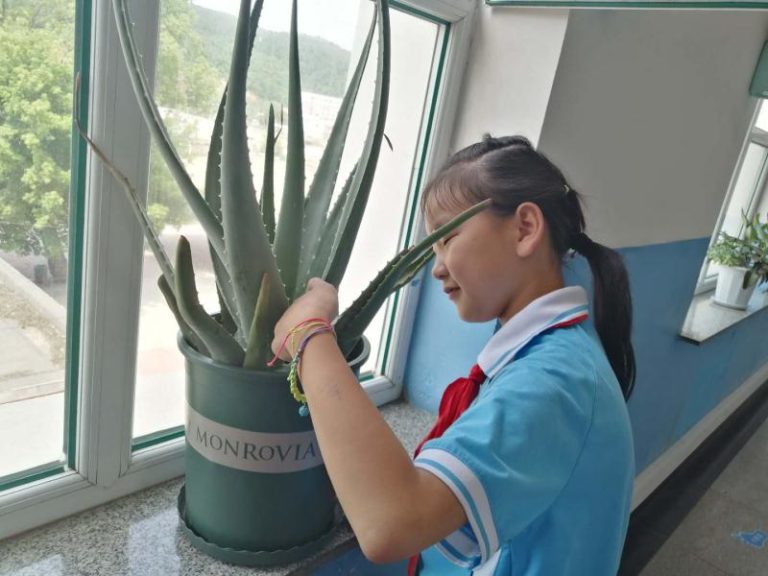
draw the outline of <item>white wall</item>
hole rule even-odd
[[[536,143],[540,134],[568,19],[568,9],[550,9],[491,8],[483,3],[478,9],[468,66],[465,75],[452,143],[453,151],[479,140],[486,131],[494,135],[523,134]]]
[[[708,11],[584,11],[572,11],[538,147],[563,169],[574,187],[588,196],[588,230],[594,238],[614,247],[634,246],[709,236],[712,232],[757,100],[748,97],[748,86],[762,46],[768,34],[768,12]]]

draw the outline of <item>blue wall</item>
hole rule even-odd
[[[638,366],[635,391],[629,404],[634,433],[638,473],[642,471],[679,439],[721,401],[768,361],[768,309],[757,313],[699,345],[683,340],[679,334],[692,297],[709,238],[691,240],[619,250],[625,259],[630,275],[634,308],[633,340]],[[466,373],[494,329],[494,323],[471,325],[463,323],[457,316],[453,305],[444,295],[439,283],[426,274],[404,379],[409,402],[436,413],[443,388],[453,379]],[[567,265],[566,279],[569,284],[580,284],[589,289],[591,280],[588,267],[583,259],[577,257]]]

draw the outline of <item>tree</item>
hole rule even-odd
[[[174,110],[176,114],[167,112],[164,119],[172,141],[189,143],[188,149],[178,151],[187,162],[195,152],[193,145],[197,124],[196,116],[200,116],[208,120],[215,116],[220,93],[225,83],[225,76],[217,71],[208,61],[203,42],[195,27],[197,16],[188,0],[164,0],[160,6],[160,37],[155,90],[158,102],[167,110]],[[157,228],[161,229],[168,224],[177,226],[191,220],[192,216],[189,208],[165,164],[157,153],[152,153],[150,160],[149,201],[148,212]],[[204,147],[206,151],[208,143],[206,139]]]
[[[5,3],[0,24],[0,155],[0,248],[25,254],[45,254],[50,260],[61,261],[66,253],[68,230],[68,199],[71,113],[72,100],[71,89],[74,47],[74,0],[43,0],[32,3],[26,2]]]
[[[2,0],[0,13],[0,249],[25,254],[42,254],[47,256],[52,273],[61,268],[67,252],[70,163],[75,5],[74,0]],[[161,4],[159,70],[156,87],[163,106],[209,118],[213,116],[223,80],[207,62],[199,35],[194,32],[194,14],[188,0],[164,0]],[[184,222],[187,208],[163,163],[153,158],[150,182],[151,211],[159,228],[166,224]],[[189,124],[179,120],[168,120],[169,128],[176,142],[189,131]]]

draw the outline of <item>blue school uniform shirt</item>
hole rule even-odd
[[[550,327],[587,311],[588,296],[582,287],[568,287],[550,293],[532,302],[497,330],[477,359],[487,378],[474,402],[441,437],[426,442],[414,464],[436,475],[452,490],[466,512],[468,524],[422,553],[421,576],[473,575],[478,576],[592,576],[613,575],[617,572],[629,518],[634,474],[634,452],[629,418],[621,389],[597,337],[582,323],[561,328]]]

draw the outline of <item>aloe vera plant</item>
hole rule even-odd
[[[122,184],[162,272],[157,282],[187,341],[201,353],[226,364],[266,370],[274,325],[292,300],[302,294],[310,277],[319,277],[339,287],[366,207],[383,138],[388,105],[390,65],[390,36],[388,0],[377,0],[375,13],[361,53],[308,193],[304,190],[304,151],[296,5],[294,0],[290,36],[288,126],[285,184],[279,220],[275,220],[274,183],[275,116],[270,107],[262,189],[258,194],[253,182],[246,132],[246,75],[264,0],[241,0],[229,77],[218,110],[210,143],[204,192],[195,186],[169,137],[143,69],[125,0],[113,0],[120,42],[141,112],[161,155],[208,238],[221,308],[219,315],[208,314],[198,300],[189,242],[180,236],[174,266],[164,250],[134,188],[87,135],[82,136]],[[398,253],[335,323],[339,343],[345,354],[352,352],[379,308],[393,291],[407,284],[430,258],[432,244],[488,204],[473,207],[414,246]],[[332,206],[332,199],[348,134],[352,112],[374,39],[377,51],[374,95],[367,135],[359,157]]]

